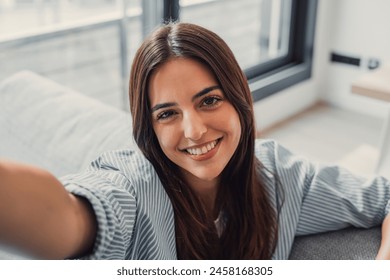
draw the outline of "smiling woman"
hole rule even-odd
[[[41,258],[144,259],[288,259],[295,236],[336,230],[350,226],[371,227],[383,223],[383,236],[378,258],[390,258],[390,218],[386,218],[390,208],[390,182],[384,177],[365,179],[337,166],[313,164],[303,157],[295,156],[272,140],[255,139],[255,128],[251,94],[247,81],[234,56],[224,41],[213,32],[197,25],[182,23],[170,23],[160,27],[147,38],[138,50],[131,70],[129,94],[135,141],[139,149],[132,148],[106,152],[92,162],[87,170],[58,179],[39,168],[0,160],[0,245],[15,247]]]

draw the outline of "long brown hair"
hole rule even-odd
[[[140,149],[154,167],[172,203],[175,215],[175,223],[177,254],[179,259],[268,259],[272,256],[277,240],[277,211],[272,207],[268,193],[260,175],[261,164],[254,155],[255,137],[255,127],[251,94],[246,78],[227,44],[216,34],[197,25],[185,23],[169,23],[159,28],[146,39],[136,53],[131,70],[129,91],[131,112],[133,117],[133,132],[135,140]],[[219,238],[212,218],[206,211],[203,204],[183,179],[178,167],[166,157],[160,147],[152,126],[152,118],[148,96],[148,86],[151,75],[160,65],[175,57],[182,57],[194,59],[203,63],[213,72],[226,98],[234,107],[238,113],[241,125],[241,138],[237,149],[221,175],[221,185],[217,193],[216,206],[223,214],[225,226],[222,234]]]

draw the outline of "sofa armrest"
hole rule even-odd
[[[375,228],[367,229],[349,228],[342,230],[306,236],[296,237],[289,258],[295,260],[374,260],[379,249],[381,238],[381,227],[373,227]]]

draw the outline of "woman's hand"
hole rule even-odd
[[[0,243],[14,248],[34,257],[48,259],[61,259],[84,254],[92,249],[96,233],[96,222],[93,210],[88,202],[67,192],[59,181],[48,172],[36,167],[15,162],[0,160]]]
[[[376,257],[377,260],[390,260],[390,214],[388,215],[387,215],[383,222],[382,227],[382,235],[381,244],[378,253]]]

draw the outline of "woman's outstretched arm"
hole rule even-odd
[[[0,160],[0,245],[10,246],[22,251],[34,257],[46,259],[60,259],[81,256],[92,250],[94,244],[97,228],[95,216],[89,202],[66,191],[60,182],[48,172],[36,167],[9,161]]]
[[[384,220],[382,226],[382,233],[381,244],[376,259],[381,260],[390,260],[390,214],[388,214]]]

